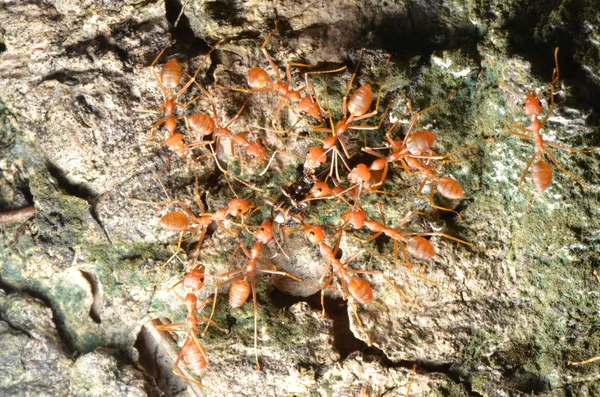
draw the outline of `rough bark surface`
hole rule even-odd
[[[231,332],[224,334],[213,328],[202,339],[211,364],[201,382],[227,396],[405,396],[414,364],[419,368],[411,381],[411,396],[591,396],[600,394],[597,363],[568,367],[567,360],[580,361],[600,354],[597,326],[600,283],[593,274],[600,262],[600,153],[571,153],[553,149],[559,164],[583,180],[587,189],[552,164],[554,175],[550,188],[529,207],[530,198],[516,187],[534,151],[533,142],[503,132],[504,123],[530,124],[522,114],[522,99],[498,88],[498,84],[523,95],[535,89],[547,108],[555,47],[559,49],[560,78],[555,91],[555,108],[543,131],[547,141],[574,148],[599,147],[600,21],[594,1],[508,2],[421,1],[387,2],[189,1],[176,28],[172,27],[183,5],[176,1],[14,1],[0,3],[0,210],[7,211],[35,205],[35,216],[27,222],[0,224],[0,360],[0,395],[185,395],[195,393],[171,373],[173,357],[163,351],[162,342],[177,352],[176,341],[156,340],[148,321],[159,318],[185,322],[185,308],[170,288],[183,276],[184,266],[178,259],[161,268],[172,255],[169,246],[178,236],[159,227],[160,217],[178,206],[145,204],[130,198],[155,202],[178,198],[198,214],[193,177],[198,176],[203,203],[210,214],[234,197],[211,157],[191,163],[168,153],[161,129],[148,141],[149,128],[161,117],[135,109],[158,109],[164,99],[149,64],[171,42],[156,69],[174,57],[192,74],[218,39],[228,38],[207,59],[197,79],[213,94],[220,123],[224,126],[249,98],[232,131],[261,126],[268,145],[304,157],[310,140],[289,138],[285,148],[270,128],[278,97],[273,93],[243,94],[217,86],[247,88],[246,73],[259,65],[275,76],[259,47],[278,19],[278,29],[266,47],[282,74],[288,61],[317,65],[317,71],[345,66],[354,71],[361,47],[366,49],[352,89],[369,82],[376,92],[382,84],[381,111],[404,93],[416,111],[440,102],[456,91],[454,98],[420,117],[420,126],[438,134],[434,148],[442,154],[482,141],[462,162],[446,164],[443,171],[461,183],[466,197],[460,201],[435,200],[460,212],[462,221],[450,212],[436,211],[414,194],[421,177],[407,176],[401,168],[391,168],[384,189],[397,195],[367,195],[361,201],[372,219],[380,219],[376,203],[382,203],[387,224],[394,227],[410,209],[428,213],[412,217],[405,230],[443,232],[475,244],[471,248],[440,237],[431,237],[437,256],[414,269],[439,284],[434,286],[393,262],[393,242],[385,238],[362,244],[349,236],[369,237],[367,233],[346,232],[339,245],[344,259],[367,248],[389,257],[362,253],[349,267],[385,272],[407,296],[404,300],[380,276],[367,276],[375,295],[371,305],[355,305],[368,336],[358,326],[352,308],[333,290],[326,294],[326,318],[321,318],[319,291],[281,278],[257,278],[259,359],[264,370],[255,372],[253,304],[231,309],[222,289],[214,320]],[[265,177],[257,175],[264,167],[246,157],[243,175],[226,139],[218,156],[231,172],[264,190],[264,194],[235,183],[237,194],[251,200],[276,199],[283,184],[294,179],[301,162],[290,155],[279,155]],[[273,242],[262,251],[265,260],[315,286],[326,266],[318,251],[298,233],[290,233],[283,247],[293,255],[286,260]],[[239,242],[218,228],[208,233],[198,257],[209,275],[198,300],[209,298]],[[310,76],[320,99],[338,120],[351,72]],[[330,212],[330,201],[313,205],[308,221],[339,226],[345,203]],[[402,112],[402,99],[392,106],[380,132],[366,132],[372,147],[383,141],[384,132]],[[213,114],[206,98],[194,85],[180,100],[201,97],[185,111]],[[290,127],[298,116],[284,106],[279,123]],[[292,68],[293,88],[304,85],[303,68]],[[266,204],[248,223],[258,225],[271,211]],[[307,135],[312,123],[303,118],[294,133]],[[247,261],[240,249],[231,262],[239,269]],[[360,148],[362,132],[356,131],[350,146]],[[402,123],[393,133],[400,138],[408,126]],[[180,257],[195,255],[186,243]],[[388,53],[393,57],[387,72],[384,68]],[[523,187],[534,190],[528,174]],[[249,247],[253,242],[248,233],[242,243]],[[326,229],[333,246],[334,229]]]

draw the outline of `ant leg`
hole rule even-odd
[[[446,233],[438,232],[404,232],[405,235],[418,236],[441,236],[446,238],[457,242],[471,247],[475,247],[475,245],[466,241],[447,234]]]
[[[332,273],[327,279],[323,285],[322,283],[321,290],[321,298],[322,312],[321,317],[325,319],[325,313],[324,298],[325,292],[328,287],[330,287],[334,277],[335,277],[335,273]]]
[[[344,104],[346,100],[347,95],[348,96],[355,78],[362,59],[365,48],[361,48],[358,61],[355,70],[352,75],[351,79],[348,85],[347,90],[344,96]],[[346,118],[346,112],[344,112],[344,118]],[[344,108],[345,110],[345,105]]]
[[[159,86],[159,87],[165,98],[167,97],[167,91],[162,82],[156,71],[155,66],[155,65],[169,46],[172,44],[170,42],[168,45],[161,50],[157,56],[153,61],[150,66],[152,70],[152,72]]]
[[[408,381],[407,390],[406,388],[406,393],[405,397],[409,397],[410,392],[412,383],[416,374],[417,364],[414,364],[413,367],[411,375]]]
[[[527,165],[519,181],[518,185],[518,189],[529,196],[530,196],[531,200],[529,206],[531,206],[535,200],[535,196],[531,193],[525,190],[522,186],[530,168],[533,163],[533,162],[537,157],[537,153],[531,157],[531,158],[527,164]]]
[[[353,299],[349,299],[348,302],[353,312],[359,326],[367,338],[366,342],[368,346],[372,346],[372,341],[370,336],[363,324],[363,323],[358,314],[358,312],[353,302]]]
[[[550,151],[545,148],[541,148],[548,156],[557,168],[562,171],[569,176],[579,183],[582,187],[583,189],[587,189],[587,186],[574,174],[570,172],[560,165],[554,156]]]
[[[375,239],[380,236],[384,232],[379,232],[366,239],[361,239],[355,236],[350,236],[350,238],[363,243],[367,243]]]
[[[441,289],[447,292],[454,298],[457,296],[451,291],[445,287],[436,282],[429,278],[419,273],[415,272],[413,268],[415,266],[409,260],[408,255],[405,248],[403,244],[399,244],[406,262],[404,264],[408,269],[409,272],[416,277],[436,286]],[[397,243],[395,240],[394,246],[396,258],[398,261],[397,254]]]
[[[228,178],[228,175],[235,180],[254,190],[262,192],[264,192],[264,190],[246,182],[239,178],[238,178],[222,168],[218,159],[215,154],[214,149],[210,146],[213,157],[219,169],[223,174],[233,194],[237,197],[239,197],[233,188],[233,187]]]
[[[267,36],[261,47],[261,50],[265,56],[271,67],[275,73],[279,82],[282,82],[281,77],[278,69],[274,62],[268,53],[266,46],[271,37],[273,33],[277,31],[278,26],[277,25],[277,20],[275,20],[275,27]]]
[[[574,362],[569,360],[567,364],[570,365],[581,365],[590,363],[595,361],[600,360],[600,356],[598,356],[579,362]]]
[[[508,133],[512,135],[518,136],[522,138],[527,139],[534,141],[535,139],[534,137],[512,130],[508,127],[508,121],[509,119],[507,117],[503,130]],[[523,131],[532,133],[533,131],[524,127],[518,125],[513,122],[512,121],[511,126],[511,127]]]
[[[552,147],[558,149],[566,151],[573,153],[586,153],[593,152],[597,149],[596,147],[584,149],[576,149],[570,148],[563,146],[550,142],[544,142],[544,145],[547,145]]]
[[[199,325],[204,322],[208,322],[212,324],[212,325],[220,330],[225,333],[229,333],[229,331],[230,330],[219,327],[218,324],[211,319],[206,317],[202,317],[197,323]]]
[[[214,316],[216,309],[216,304],[218,296],[218,292],[219,288],[226,285],[241,279],[245,276],[243,274],[232,278],[222,283],[218,284],[215,288],[213,304],[211,314],[209,319],[211,320]],[[228,275],[231,275],[245,272],[243,269],[232,272],[225,273]],[[208,321],[206,326],[201,335],[205,335],[211,323]],[[226,275],[222,275],[223,277],[227,277]]]
[[[456,95],[456,90],[453,90],[448,97],[440,102],[426,108],[416,113],[413,117],[405,135],[403,142],[401,147],[406,147],[408,138],[412,130],[416,124],[416,122],[420,117],[421,115],[438,107],[439,107],[446,102]]]
[[[250,98],[247,98],[243,105],[241,107],[235,115],[223,128],[227,128],[238,119],[246,105]]]
[[[251,281],[251,287],[253,299],[254,319],[254,346],[255,358],[257,369],[257,371],[261,371],[261,367],[258,358],[258,345],[257,341],[258,337],[257,333],[258,321],[258,311],[257,306],[256,289],[256,285],[254,275],[253,273],[250,277]]]

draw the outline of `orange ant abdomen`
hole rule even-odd
[[[183,72],[182,68],[178,61],[174,59],[170,59],[170,60],[166,62],[161,71],[160,75],[162,83],[165,89],[169,90],[175,88],[180,82]]]
[[[249,86],[253,89],[260,89],[269,87],[272,83],[267,73],[264,69],[257,67],[253,67],[255,68],[250,69],[247,77]]]
[[[532,168],[532,181],[538,191],[543,192],[548,188],[552,180],[552,171],[550,166],[545,160],[540,160],[534,164]]]
[[[352,116],[361,116],[365,114],[369,109],[371,105],[373,97],[373,93],[370,84],[366,84],[366,85],[359,87],[353,94],[350,98],[347,105],[348,110]]]
[[[434,143],[436,138],[436,134],[430,131],[422,130],[416,132],[410,136],[407,140],[407,147],[410,153],[416,155],[420,154],[429,150]]]
[[[203,353],[197,346],[193,339],[190,338],[188,342],[182,347],[182,358],[185,363],[191,372],[200,377],[202,376],[206,369],[208,364],[205,357]]]
[[[460,199],[464,196],[462,187],[458,182],[451,178],[447,177],[443,177],[438,181],[437,188],[439,193],[443,196],[449,199]]]
[[[160,222],[160,226],[170,231],[184,231],[188,229],[189,223],[189,219],[185,213],[176,211],[174,212],[170,212],[166,214],[161,218]]]
[[[367,305],[371,303],[373,299],[373,292],[371,287],[367,281],[359,277],[354,277],[350,279],[348,285],[348,289],[353,298],[359,303]]]
[[[432,258],[435,254],[434,248],[428,240],[420,236],[415,236],[410,239],[407,243],[407,249],[410,254],[414,257],[418,259],[425,260]]]
[[[234,282],[230,289],[229,296],[229,302],[232,308],[236,308],[242,306],[247,300],[251,292],[250,285],[247,280],[239,280]]]
[[[190,127],[193,131],[201,136],[206,136],[211,134],[215,129],[215,123],[213,119],[209,116],[204,114],[194,114],[188,118],[188,122]]]

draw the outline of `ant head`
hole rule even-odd
[[[534,91],[528,91],[526,95],[526,99],[525,99],[523,107],[524,113],[528,116],[537,116],[541,114],[543,110],[542,104],[541,104],[540,100],[537,95]]]
[[[364,164],[360,163],[355,167],[352,170],[348,176],[348,177],[351,182],[356,183],[367,182],[371,178],[371,174],[369,168]]]
[[[326,182],[318,181],[313,186],[310,190],[309,192],[311,196],[316,198],[326,196],[331,192],[331,190],[327,184]]]
[[[365,212],[361,210],[356,210],[358,211],[350,211],[345,213],[342,218],[345,221],[353,228],[355,229],[359,229],[363,227],[366,219],[366,214]]]
[[[264,69],[257,67],[253,67],[255,68],[250,69],[247,77],[249,86],[253,89],[261,89],[269,87],[271,85],[271,81],[267,73]]]
[[[307,158],[307,161],[320,165],[327,160],[325,151],[321,148],[316,146],[312,146],[309,150]],[[327,142],[327,138],[325,141]]]
[[[256,239],[262,244],[268,244],[273,238],[273,223],[271,219],[267,219],[260,225],[255,235]]]
[[[254,207],[251,201],[236,198],[229,201],[227,209],[227,213],[232,216],[236,217],[244,214]]]
[[[310,242],[310,243],[315,245],[320,243],[324,240],[325,236],[325,233],[322,227],[318,226],[310,225],[307,224],[303,227],[306,239]]]
[[[205,266],[201,265],[201,266],[197,267],[186,273],[183,279],[183,283],[184,287],[189,288],[193,290],[198,290],[202,288],[204,284],[205,278]]]
[[[261,162],[268,158],[268,155],[266,150],[262,144],[256,141],[252,142],[250,142],[248,146],[246,148],[246,152],[251,158],[256,159],[261,161]]]

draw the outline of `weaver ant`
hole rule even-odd
[[[381,223],[374,220],[367,219],[367,214],[360,206],[355,210],[346,212],[342,217],[345,222],[352,228],[357,230],[365,228],[376,234],[365,240],[354,237],[353,238],[364,243],[374,240],[382,234],[386,235],[394,241],[394,258],[397,263],[407,267],[413,275],[446,290],[452,294],[452,293],[432,280],[418,273],[413,270],[414,264],[410,261],[407,251],[414,257],[421,260],[427,260],[432,258],[436,255],[434,248],[430,242],[422,236],[441,236],[468,246],[474,246],[470,243],[442,232],[405,232],[399,230],[409,219],[412,214],[421,214],[417,212],[409,212],[399,223],[398,228],[393,228],[387,227],[381,203],[378,206],[381,217]],[[399,255],[398,244],[403,255],[404,262],[399,261]]]
[[[376,271],[350,269],[346,266],[365,251],[371,252],[365,249],[353,255],[344,262],[336,258],[336,254],[341,236],[341,234],[334,249],[325,242],[326,233],[321,226],[312,225],[304,223],[301,228],[308,242],[319,247],[320,254],[327,262],[326,268],[319,281],[321,288],[321,294],[322,316],[325,316],[324,296],[327,289],[337,289],[331,285],[337,275],[342,288],[341,294],[346,301],[349,297],[361,304],[366,305],[370,304],[373,299],[373,292],[369,283],[361,277],[353,276],[353,274],[381,275],[392,287],[399,295],[415,306],[420,308],[405,295],[387,275],[382,272]],[[362,322],[354,305],[349,301],[358,324],[367,337],[368,346],[372,344],[371,339]],[[330,270],[334,271],[329,275]]]
[[[286,81],[282,80],[281,75],[278,68],[266,49],[266,47],[273,33],[277,31],[277,20],[275,20],[275,27],[267,36],[261,47],[262,52],[275,73],[277,81],[273,83],[265,69],[258,67],[254,67],[249,70],[247,76],[248,84],[252,89],[231,88],[231,90],[248,93],[266,92],[275,91],[279,94],[279,99],[271,125],[275,126],[279,117],[279,114],[283,106],[289,106],[289,103],[296,103],[300,112],[305,115],[310,116],[320,121],[324,120],[324,113],[320,106],[314,97],[309,94],[303,98],[301,93],[310,87],[314,95],[314,88],[308,82],[307,74],[320,74],[340,72],[346,69],[346,66],[332,70],[305,73],[305,77],[306,85],[296,90],[290,89],[291,79],[291,74],[290,67],[311,67],[311,65],[300,63],[288,62],[286,65]]]
[[[519,181],[518,188],[531,197],[530,207],[535,199],[534,195],[522,188],[523,182],[528,173],[530,168],[532,181],[537,191],[544,192],[550,186],[552,179],[552,170],[548,162],[544,161],[544,153],[548,156],[553,164],[560,170],[580,184],[583,189],[587,189],[587,187],[578,177],[561,166],[555,157],[545,146],[548,146],[573,153],[584,153],[594,151],[596,148],[586,149],[574,149],[566,147],[550,142],[546,142],[541,134],[541,130],[546,124],[554,109],[555,104],[554,99],[554,87],[559,79],[558,52],[559,48],[557,46],[554,52],[555,67],[553,70],[550,85],[550,103],[545,115],[540,121],[539,117],[543,110],[541,102],[536,92],[532,91],[527,91],[524,102],[523,109],[526,116],[531,117],[531,123],[528,129],[513,122],[509,125],[508,118],[503,128],[505,132],[534,142],[535,148],[534,154],[529,161]],[[508,89],[501,85],[498,85],[501,89],[519,97],[520,95]]]
[[[176,92],[172,92],[180,83],[183,73],[182,65],[175,59],[171,59],[167,61],[161,70],[160,77],[154,67],[170,44],[161,50],[150,66],[156,81],[164,97],[164,101],[158,110],[149,110],[136,108],[135,110],[141,112],[159,114],[165,115],[155,123],[150,130],[148,140],[151,140],[154,129],[159,127],[164,124],[170,136],[176,135],[177,119],[184,117],[184,115],[175,115],[176,107],[187,107],[198,99],[198,96],[185,103],[177,102],[177,98],[185,92],[195,80],[205,62],[213,51],[223,40],[221,40],[212,47],[204,56],[202,61],[194,74],[180,90]]]
[[[222,287],[232,283],[229,293],[229,303],[232,308],[240,307],[248,300],[251,291],[254,305],[254,347],[256,367],[260,372],[261,368],[258,358],[258,314],[256,292],[255,272],[259,272],[274,275],[279,275],[287,277],[298,282],[303,283],[300,279],[286,272],[277,270],[276,266],[271,263],[259,259],[263,246],[269,243],[273,238],[273,223],[271,219],[267,219],[259,228],[254,235],[257,241],[248,253],[247,249],[242,243],[232,252],[231,261],[235,258],[237,252],[240,248],[249,259],[245,268],[232,271],[217,276],[218,279],[229,278],[227,280],[218,284],[215,288],[213,306],[210,319],[212,319],[215,313],[218,290]],[[208,323],[204,331],[207,331],[209,325]],[[258,264],[264,266],[259,269]]]
[[[212,299],[212,297],[198,304],[196,296],[192,293],[188,293],[184,298],[174,291],[177,296],[186,306],[188,314],[185,322],[159,325],[154,327],[160,331],[183,331],[187,333],[182,347],[176,359],[172,370],[175,375],[209,390],[214,391],[199,381],[191,378],[182,373],[178,368],[179,361],[183,361],[194,375],[201,377],[204,373],[209,364],[207,353],[197,336],[199,331],[197,326],[205,322],[213,325],[223,332],[228,333],[228,330],[219,327],[213,320],[206,317],[198,318],[196,312],[202,310]]]
[[[173,200],[157,202],[151,202],[132,198],[132,200],[148,204],[167,205],[176,204],[180,206],[183,211],[173,211],[169,212],[162,217],[159,223],[166,230],[180,233],[176,250],[173,255],[163,266],[165,266],[176,257],[184,241],[183,236],[184,233],[191,233],[195,236],[199,235],[198,250],[204,239],[208,226],[214,222],[224,231],[232,237],[236,237],[235,233],[222,224],[229,216],[234,218],[246,214],[250,209],[254,208],[254,204],[250,201],[237,198],[232,199],[228,202],[227,207],[218,210],[212,214],[205,212],[203,204],[198,193],[198,179],[196,175],[195,180],[195,196],[197,204],[201,212],[198,217],[189,209],[185,203],[180,200]]]

